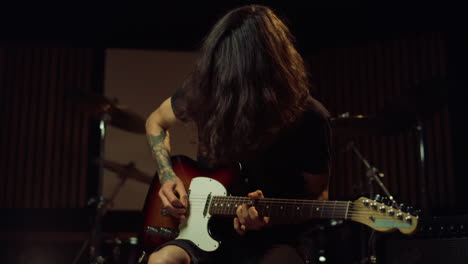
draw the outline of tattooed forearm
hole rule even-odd
[[[172,165],[170,159],[169,150],[165,144],[166,137],[168,136],[164,130],[160,134],[155,136],[148,134],[147,136],[149,144],[150,145],[153,158],[157,161],[158,167],[158,173],[161,184],[169,180],[177,178],[172,169]]]

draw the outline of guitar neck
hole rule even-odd
[[[352,202],[336,201],[306,200],[284,199],[265,198],[254,201],[246,197],[218,196],[213,196],[209,205],[209,213],[213,215],[233,217],[236,216],[236,210],[239,205],[244,204],[249,204],[255,207],[261,216],[281,217],[307,219],[327,219],[331,218],[338,219],[347,219]]]

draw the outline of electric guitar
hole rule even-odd
[[[255,206],[260,215],[293,219],[341,219],[354,221],[366,225],[375,230],[384,232],[398,230],[404,234],[412,234],[416,229],[418,222],[418,217],[387,205],[364,197],[351,201],[304,200],[267,198],[252,200],[247,197],[241,197],[229,196],[225,187],[233,184],[235,174],[234,170],[227,168],[210,171],[200,169],[196,162],[185,156],[176,156],[171,159],[174,171],[184,184],[188,191],[190,207],[185,220],[181,221],[169,215],[164,209],[158,195],[160,186],[157,175],[154,179],[147,196],[143,212],[143,226],[140,236],[143,247],[147,249],[153,249],[162,244],[174,239],[186,239],[191,241],[203,251],[215,251],[221,243],[211,237],[209,230],[209,221],[212,216],[236,217],[236,208],[242,204],[250,204]]]

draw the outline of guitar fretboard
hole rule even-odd
[[[351,202],[339,201],[304,200],[267,198],[256,200],[254,201],[246,197],[218,196],[213,196],[209,205],[209,211],[211,215],[229,216],[232,217],[236,216],[236,210],[239,205],[244,204],[250,204],[256,208],[260,215],[265,216],[279,217],[298,218],[312,219],[313,218],[324,218],[347,219]]]

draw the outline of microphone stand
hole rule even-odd
[[[390,201],[391,201],[392,205],[398,207],[398,206],[394,198],[383,183],[380,178],[384,177],[384,174],[374,166],[369,163],[361,154],[355,145],[353,141],[350,141],[347,146],[347,150],[352,149],[353,152],[364,165],[367,168],[366,175],[368,179],[369,187],[369,196],[374,197],[375,201],[380,199],[380,195],[374,195],[374,188],[373,183],[376,182],[381,188]],[[368,246],[370,247],[370,255],[368,259],[367,258],[362,260],[361,263],[369,262],[370,263],[377,263],[375,248],[375,230],[373,230],[370,235],[368,242]]]
[[[384,174],[377,169],[376,167],[371,165],[361,154],[355,145],[353,141],[351,141],[348,145],[348,149],[351,148],[355,154],[361,161],[364,164],[367,169],[366,176],[368,177],[369,183],[369,195],[374,198],[373,181],[375,181],[381,187],[386,196],[391,202],[392,200],[392,205],[397,203],[396,202],[393,197],[390,193],[386,187],[380,179],[384,177]]]

